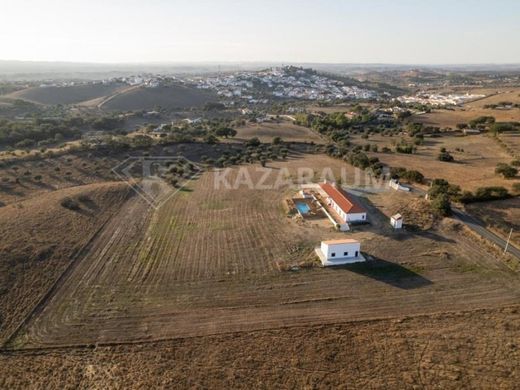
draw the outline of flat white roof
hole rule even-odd
[[[324,243],[328,245],[333,244],[338,244],[355,243],[359,243],[359,241],[354,239],[337,239],[333,240],[326,240],[321,242]]]

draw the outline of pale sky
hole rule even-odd
[[[0,60],[19,60],[90,62],[237,62],[250,61],[291,62],[436,64],[460,63],[520,63],[520,0],[427,0],[254,0],[169,0],[0,0]]]

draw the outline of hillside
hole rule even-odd
[[[37,197],[0,208],[0,234],[2,238],[0,250],[0,340],[4,339],[36,303],[68,265],[75,254],[119,207],[129,194],[129,188],[125,183],[113,183],[94,184],[64,189],[41,195]],[[78,202],[80,209],[71,210],[62,206],[61,202],[66,196]]]
[[[98,84],[91,84],[70,86],[56,87],[52,86],[46,87],[35,87],[17,91],[5,96],[14,99],[21,99],[33,102],[47,105],[68,104],[73,104],[113,94],[115,92],[123,86],[115,83],[110,85]]]
[[[218,100],[217,94],[190,87],[179,85],[168,86],[153,88],[147,88],[143,87],[132,89],[114,96],[114,97],[105,101],[101,106],[103,109],[119,111],[146,110],[152,110],[159,106],[165,109],[170,109],[196,107],[200,107],[209,102],[214,102]]]

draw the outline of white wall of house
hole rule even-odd
[[[349,222],[356,221],[365,221],[366,219],[366,213],[350,213],[348,214],[347,215],[347,221],[351,221]]]
[[[366,213],[348,213],[348,214],[343,211],[335,201],[329,198],[330,204],[336,213],[341,217],[343,221],[347,222],[360,221],[365,221],[366,219]]]
[[[328,244],[325,242],[321,242],[321,251],[325,256],[327,260],[341,259],[350,258],[355,258],[359,256],[360,252],[360,243],[358,242],[335,244]]]

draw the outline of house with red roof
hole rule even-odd
[[[367,213],[363,206],[356,202],[351,195],[350,195],[335,183],[323,182],[325,183],[320,183],[320,187],[325,195],[326,201],[329,207],[339,216],[343,223],[367,221]]]

